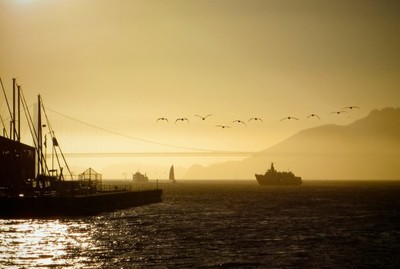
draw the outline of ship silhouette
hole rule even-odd
[[[257,180],[260,185],[301,185],[302,181],[301,177],[296,176],[291,172],[281,172],[276,170],[273,163],[271,163],[271,167],[264,175],[260,174],[255,174],[255,176]]]
[[[146,174],[143,174],[138,171],[136,173],[132,175],[132,178],[134,182],[148,182],[149,180],[149,179]]]

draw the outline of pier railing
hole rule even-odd
[[[109,191],[128,191],[147,190],[154,189],[158,188],[158,185],[154,183],[122,183],[118,182],[114,183],[109,181],[109,182],[97,185],[97,190],[106,192]]]

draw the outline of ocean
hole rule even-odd
[[[304,181],[303,186],[274,187],[258,185],[255,180],[182,181],[175,184],[159,183],[164,192],[163,202],[84,218],[52,219],[0,220],[0,268],[400,268],[400,181]]]

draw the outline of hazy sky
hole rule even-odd
[[[400,99],[400,5],[398,1],[344,1],[226,0],[172,1],[96,0],[0,0],[0,75],[8,91],[11,91],[11,78],[16,77],[24,92],[28,102],[33,105],[39,92],[42,96],[50,118],[65,152],[163,152],[209,150],[256,151],[265,149],[302,129],[328,123],[346,124],[366,115],[372,109],[390,106],[398,107]],[[356,104],[362,109],[339,115],[329,113]],[[120,136],[84,125],[60,114],[127,136]],[[0,114],[6,115],[5,101],[0,98]],[[279,120],[287,116],[299,117],[299,121]],[[195,114],[212,115],[202,122]],[[171,122],[155,122],[158,117],[167,117]],[[191,122],[173,122],[180,117],[187,117]],[[262,118],[263,122],[246,122],[252,117]],[[306,117],[312,113],[318,114],[322,120]],[[238,119],[245,121],[247,125],[231,122]],[[232,126],[224,129],[215,126],[219,124]],[[171,162],[162,158],[158,162]]]

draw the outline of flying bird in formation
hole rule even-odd
[[[194,115],[202,119],[203,121],[207,118],[213,115],[211,114],[209,114],[203,117],[203,116],[195,114],[197,115]]]
[[[243,124],[246,126],[247,126],[246,123],[241,120],[235,120],[231,122],[233,123],[237,123],[235,122]]]
[[[183,121],[181,122],[186,121],[189,123],[189,120],[186,118],[180,118],[176,119],[175,123],[179,122],[177,121]]]
[[[290,116],[283,118],[279,121],[287,120],[285,119],[291,120],[291,119],[295,120],[299,120],[300,119]]]
[[[169,122],[167,118],[161,117],[157,119],[157,123],[159,121],[165,121]]]
[[[355,106],[347,106],[342,109],[344,110],[334,111],[330,113],[332,114],[336,114],[338,115],[344,113],[349,113],[348,109],[349,110],[358,109],[361,107]],[[213,114],[209,114],[205,116],[204,116],[197,114],[193,115],[197,117],[198,117],[203,121],[205,121],[208,117],[213,116]],[[280,120],[280,121],[287,120],[298,120],[300,119],[292,116],[288,116],[281,119]],[[307,116],[307,119],[312,118],[314,118],[321,119],[318,114],[312,113]],[[248,120],[248,122],[255,121],[263,122],[263,119],[258,117],[253,117]],[[181,122],[187,121],[189,124],[190,122],[188,118],[177,118],[175,121],[176,124],[179,121],[183,121]],[[243,121],[238,119],[231,122],[234,123],[239,123],[244,125],[247,126],[247,124]],[[157,122],[160,121],[164,121],[169,122],[168,118],[163,117],[159,117],[161,118],[157,118]],[[231,128],[230,126],[226,125],[216,125],[216,127],[225,128]]]
[[[307,116],[309,117],[306,118],[315,117],[319,119],[321,118],[316,114],[313,113]]]
[[[357,106],[348,106],[343,108],[344,109],[351,109],[349,110],[355,109],[359,109],[359,107]]]
[[[341,110],[343,111],[334,111],[330,113],[333,114],[338,114],[338,115],[343,113],[347,113],[349,112],[345,111]]]
[[[224,125],[216,125],[216,127],[219,127],[223,129],[226,128],[232,128],[230,126]]]
[[[252,117],[254,118],[250,118],[249,121],[249,122],[253,120],[255,121],[259,121],[263,122],[263,120],[262,119],[257,117]]]

